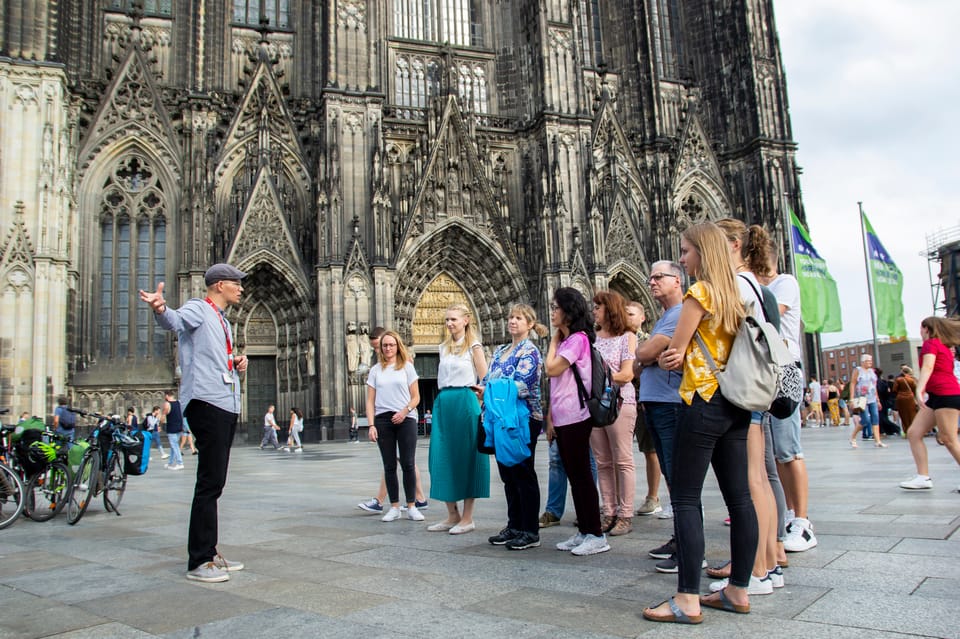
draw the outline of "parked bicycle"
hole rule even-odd
[[[16,521],[23,512],[24,506],[25,489],[22,480],[16,471],[7,465],[8,457],[6,450],[8,440],[15,427],[5,425],[0,428],[2,440],[2,447],[0,447],[0,529],[6,528]],[[0,414],[5,414],[9,410],[3,409]]]
[[[70,411],[79,415],[96,419],[98,424],[84,441],[90,446],[84,452],[74,473],[70,494],[67,500],[67,520],[69,524],[74,525],[81,519],[92,500],[102,494],[105,511],[121,515],[118,509],[126,488],[127,476],[123,461],[124,457],[123,445],[136,444],[136,439],[127,434],[127,428],[121,419],[70,407]]]

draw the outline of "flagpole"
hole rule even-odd
[[[791,274],[798,279],[798,288],[799,282],[795,256],[795,248],[793,240],[793,225],[790,216],[791,207],[787,204],[785,196],[781,196],[782,200],[782,206],[784,210],[787,233],[787,247],[790,258]],[[809,357],[809,352],[807,352],[808,358],[808,365],[815,372],[817,379],[820,379],[821,360],[821,354],[819,337],[819,333],[814,333],[812,338],[814,354],[812,358]],[[806,339],[803,340],[804,351],[809,351],[806,347],[810,345],[810,341]],[[808,335],[805,332],[801,334]]]
[[[873,285],[869,260],[869,252],[864,221],[864,214],[862,206],[862,202],[858,201],[861,226],[861,239],[863,244],[865,267],[868,285],[868,296],[870,311],[872,336],[873,342],[873,356],[875,365],[879,365],[879,349],[876,328],[876,318],[874,302]]]

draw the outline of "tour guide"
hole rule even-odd
[[[188,566],[187,579],[205,582],[223,582],[229,579],[228,571],[242,570],[244,564],[227,560],[217,551],[218,525],[217,503],[226,481],[230,450],[240,411],[240,391],[239,374],[246,370],[248,362],[245,355],[234,355],[230,325],[224,315],[227,306],[239,304],[243,290],[241,281],[247,274],[228,264],[220,263],[209,267],[204,276],[207,292],[205,299],[192,298],[179,309],[168,308],[163,297],[164,282],[159,282],[155,294],[139,290],[140,298],[154,310],[159,325],[178,334],[182,375],[180,395],[199,452],[197,474],[188,534]]]

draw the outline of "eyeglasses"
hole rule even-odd
[[[648,285],[656,281],[658,282],[665,277],[673,277],[679,279],[679,276],[671,273],[665,273],[660,272],[651,274],[648,280]]]
[[[389,343],[381,343],[380,346],[381,349],[392,348],[397,348],[397,344],[387,342]]]
[[[551,312],[555,312],[561,308],[555,303],[550,303],[549,308]]]

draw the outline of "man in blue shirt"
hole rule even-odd
[[[177,332],[182,376],[180,394],[185,416],[189,421],[199,451],[197,473],[188,534],[188,579],[205,582],[223,582],[229,579],[229,572],[243,569],[243,564],[226,560],[217,550],[218,502],[226,480],[230,449],[240,411],[240,374],[247,370],[247,356],[234,354],[231,327],[224,314],[227,306],[239,304],[243,290],[241,283],[246,274],[231,265],[220,263],[209,267],[204,277],[207,290],[205,299],[192,298],[178,309],[168,308],[163,297],[164,282],[159,282],[155,294],[139,290],[140,298],[152,308],[161,327]]]
[[[53,422],[56,434],[66,437],[69,442],[73,442],[75,437],[75,429],[76,415],[68,410],[68,399],[65,395],[58,398],[58,405],[54,411]]]
[[[635,366],[641,369],[638,401],[642,406],[647,427],[652,437],[660,466],[669,490],[672,482],[672,455],[674,435],[676,431],[681,402],[679,391],[682,374],[678,371],[668,371],[660,368],[657,363],[658,357],[668,346],[675,330],[682,305],[684,277],[684,269],[678,264],[667,261],[658,261],[652,265],[648,283],[652,295],[661,306],[664,312],[654,327],[649,338],[638,345]],[[649,552],[651,558],[664,559],[656,567],[659,572],[676,573],[677,569],[675,558],[675,542],[672,538],[667,543]]]

